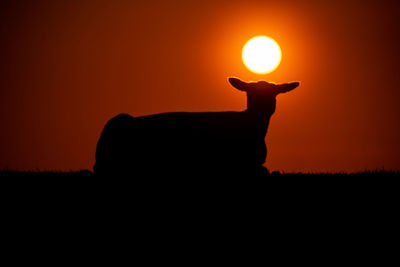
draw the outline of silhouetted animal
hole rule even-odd
[[[167,113],[139,117],[135,117],[125,114],[118,115],[110,120],[106,125],[97,144],[96,161],[94,168],[94,174],[101,175],[125,174],[144,175],[185,175],[190,176],[197,173],[203,175],[240,174],[262,169],[267,155],[265,140],[270,118],[275,111],[276,97],[279,93],[285,93],[297,87],[300,83],[274,84],[263,81],[246,83],[236,78],[229,78],[229,82],[236,88],[247,93],[247,110],[240,112],[212,112],[190,113],[183,112]]]

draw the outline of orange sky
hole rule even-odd
[[[245,106],[245,95],[227,84],[227,77],[236,76],[246,80],[263,80],[279,82],[301,81],[301,86],[292,92],[278,97],[277,109],[271,121],[267,138],[268,154],[266,166],[271,170],[290,171],[357,171],[380,168],[400,170],[400,107],[398,103],[400,95],[399,54],[400,40],[400,2],[394,1],[272,1],[145,1],[141,4],[131,1],[48,1],[3,1],[0,5],[0,169],[37,170],[64,170],[93,169],[96,142],[104,125],[114,115],[125,112],[134,116],[171,111],[206,111],[243,110]],[[241,50],[247,39],[260,34],[272,37],[281,45],[282,61],[278,69],[269,74],[259,75],[249,72],[241,62]]]

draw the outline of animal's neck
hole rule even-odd
[[[273,112],[263,111],[250,109],[246,109],[244,112],[247,118],[246,120],[252,125],[250,126],[258,129],[257,133],[262,133],[264,137],[265,136],[267,132],[269,124],[270,118],[272,116]]]

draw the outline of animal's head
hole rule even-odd
[[[247,107],[249,111],[252,111],[272,114],[275,110],[276,102],[276,96],[281,93],[285,93],[290,91],[296,88],[299,84],[299,82],[288,83],[280,84],[269,83],[265,81],[253,82],[246,83],[237,78],[229,78],[230,84],[239,90],[247,93]]]

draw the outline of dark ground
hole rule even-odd
[[[262,256],[267,263],[274,258],[280,262],[350,262],[366,261],[381,264],[397,254],[394,243],[398,243],[399,172],[377,171],[352,174],[280,174],[276,172],[267,177],[249,177],[241,179],[216,178],[192,179],[177,179],[170,177],[138,179],[96,178],[88,171],[60,173],[50,172],[1,172],[0,181],[1,210],[3,241],[11,252],[24,246],[31,252],[36,248],[46,251],[46,259],[50,253],[66,259],[79,253],[103,261],[116,263],[122,254],[136,260],[141,257],[151,260],[190,262],[205,260],[212,255],[236,262],[245,251]],[[243,263],[248,263],[253,256],[242,258]],[[32,253],[35,258],[41,254]],[[40,241],[48,245],[42,247]]]
[[[373,170],[375,171],[369,171],[353,173],[337,172],[339,173],[300,173],[302,172],[294,173],[282,173],[277,171],[273,171],[270,175],[258,177],[259,178],[264,178],[268,179],[273,178],[354,178],[362,178],[366,179],[369,178],[400,178],[400,171]],[[65,172],[45,171],[18,171],[0,170],[0,178],[13,178],[11,177],[19,178],[86,178],[90,179],[95,178],[90,170],[86,170]],[[223,179],[228,179],[228,177],[220,177]]]
[[[63,201],[68,199],[72,201],[89,198],[102,199],[109,197],[113,199],[124,198],[148,198],[150,202],[159,200],[168,201],[176,198],[209,201],[217,199],[244,200],[259,198],[269,198],[273,201],[312,201],[316,203],[321,199],[334,202],[344,202],[348,199],[375,199],[398,198],[400,181],[400,172],[380,170],[355,173],[285,173],[273,172],[269,175],[230,177],[197,176],[193,175],[174,177],[170,174],[163,177],[142,176],[137,178],[119,177],[97,177],[87,170],[76,172],[30,172],[0,171],[0,185],[4,193],[14,193],[24,198],[28,196],[34,199],[46,195]],[[71,199],[71,194],[76,197]]]

